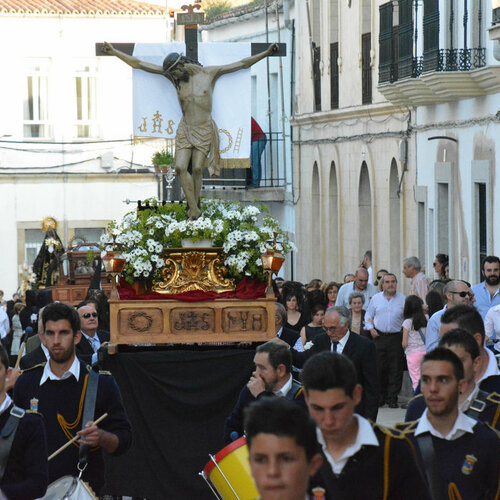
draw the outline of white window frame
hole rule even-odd
[[[98,90],[97,67],[95,61],[80,61],[75,67],[73,72],[72,79],[73,119],[73,138],[80,139],[95,138],[99,136],[98,117]],[[76,88],[78,78],[81,82],[81,99],[79,102]],[[88,134],[83,134],[79,132],[79,127],[88,127]],[[90,95],[93,87],[93,96]]]
[[[52,129],[50,121],[50,94],[49,90],[50,82],[49,78],[50,70],[50,59],[38,59],[40,60],[28,59],[26,63],[24,86],[23,121],[23,137],[28,140],[47,139],[52,137]],[[32,95],[31,95],[33,110],[33,117],[29,118],[28,106],[27,102],[31,99],[28,90],[28,84],[29,78],[32,78]],[[26,135],[26,128],[35,125],[39,125],[42,129],[42,133],[36,136]],[[42,114],[40,102],[45,102],[45,119],[40,118]],[[38,88],[42,88],[43,97]]]

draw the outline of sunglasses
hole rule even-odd
[[[471,299],[475,296],[472,293],[464,291],[460,292],[456,292],[452,291],[450,293],[454,294],[458,294],[460,297],[465,298],[467,296]]]
[[[83,316],[84,319],[89,319],[90,317],[97,318],[98,316],[98,314],[94,312],[95,313],[84,313]]]

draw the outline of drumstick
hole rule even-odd
[[[73,443],[81,437],[81,436],[77,435],[73,437],[73,438],[58,449],[48,457],[48,460],[50,460],[56,456]],[[98,424],[108,416],[108,413],[105,413],[94,422],[94,424]]]
[[[14,368],[15,369],[17,370],[19,367],[20,362],[22,358],[26,343],[24,342],[23,342],[20,349]]]

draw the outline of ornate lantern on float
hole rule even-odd
[[[268,277],[268,282],[266,290],[266,295],[270,295],[274,296],[274,292],[272,286],[272,279],[273,273],[276,274],[279,272],[285,259],[282,253],[277,250],[276,245],[280,242],[277,242],[277,233],[274,233],[274,239],[267,242],[272,244],[272,249],[268,249],[265,253],[261,254],[262,266]]]
[[[111,277],[112,285],[112,289],[110,295],[110,299],[120,299],[117,287],[118,280],[124,267],[126,260],[123,256],[119,247],[121,245],[115,242],[115,237],[113,237],[113,250],[106,251],[106,254],[102,259],[106,273]]]

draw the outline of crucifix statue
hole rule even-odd
[[[218,128],[211,115],[212,109],[212,97],[215,84],[220,76],[249,67],[280,49],[277,44],[271,44],[266,50],[230,64],[204,67],[198,62],[177,53],[171,53],[166,56],[161,66],[146,62],[118,50],[105,41],[101,49],[104,53],[118,57],[133,68],[164,76],[175,86],[183,115],[177,129],[174,165],[187,201],[189,219],[197,219],[201,214],[199,201],[202,184],[202,169],[207,166],[211,176],[219,176],[219,133]]]

